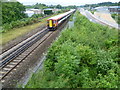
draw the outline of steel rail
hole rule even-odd
[[[0,55],[0,60],[2,60],[9,55],[14,51],[20,47],[33,39],[37,36],[44,32],[47,28],[43,29],[43,30],[39,32],[27,39],[18,44],[12,48],[8,50]]]
[[[40,46],[38,45],[41,45],[48,37],[49,39],[49,36],[54,32],[51,32],[45,35],[47,36],[43,38],[44,39],[39,42],[38,40],[39,43],[28,53],[25,57],[20,60],[18,60],[18,61],[10,70],[6,71],[6,73],[2,75],[1,79],[0,80],[4,79],[14,68],[18,65],[28,56],[38,47]],[[5,67],[1,68],[4,69],[4,68]],[[36,44],[35,42],[34,44]],[[28,49],[29,49],[29,48],[28,47]]]
[[[2,63],[0,63],[0,67],[3,67],[6,63],[15,58],[20,54],[23,52],[33,44],[37,41],[49,31],[46,29],[34,35],[21,43],[20,44],[20,45],[15,46],[15,49],[14,47],[11,51],[7,52],[7,55],[6,52],[3,60],[2,58]]]

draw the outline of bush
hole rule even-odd
[[[18,28],[21,27],[32,24],[39,22],[39,19],[37,19],[41,17],[41,15],[35,15],[29,18],[24,18],[20,20],[14,21],[13,21],[9,24],[7,23],[3,25],[3,28],[1,33],[7,32],[8,31],[14,28]]]
[[[120,14],[119,14],[113,13],[115,14],[111,14],[112,18],[114,18],[119,25],[120,23]]]
[[[53,14],[52,10],[44,10],[44,14],[48,15]]]
[[[12,29],[12,25],[7,23],[3,25],[2,29],[3,31],[2,30],[3,33],[8,32],[6,31]]]
[[[42,14],[34,14],[30,17],[37,18],[39,18],[45,16]]]

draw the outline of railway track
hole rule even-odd
[[[9,47],[4,49],[4,48],[2,48],[3,49],[2,52],[0,52],[0,55],[8,50],[8,49],[10,49],[23,41],[17,40],[21,42],[17,42],[17,43],[15,42],[12,46],[9,46]],[[38,18],[38,20],[40,20],[50,16],[49,17],[53,15],[48,15],[43,17]],[[24,41],[27,38],[31,37],[31,35],[29,35],[28,37],[24,38]],[[41,28],[38,27],[38,28],[35,29],[38,29],[38,30],[41,29]],[[0,60],[1,60],[1,56],[0,56]],[[37,33],[37,32],[34,32]],[[53,14],[54,15],[54,14]],[[43,29],[43,28],[42,28]]]
[[[16,68],[14,67],[16,67],[26,58],[40,45],[48,38],[49,38],[49,36],[54,32],[47,30],[47,28],[46,28],[41,31],[37,33],[31,37],[24,41],[14,47],[7,51],[2,54],[1,53],[0,59],[1,63],[0,64],[0,70],[1,70],[0,74],[0,78],[1,82],[4,82],[4,78],[7,77],[12,70]]]
[[[4,52],[0,55],[0,71],[1,69],[0,76],[0,81],[2,82],[3,86],[3,87],[8,86],[8,87],[12,85],[14,86],[17,83],[13,82],[16,80],[20,80],[21,77],[22,79],[22,75],[24,75],[25,70],[29,70],[27,69],[31,66],[28,65],[34,65],[32,64],[36,62],[30,59],[30,58],[34,59],[35,58],[34,56],[39,57],[37,56],[36,56],[38,51],[39,50],[40,50],[40,54],[41,56],[43,52],[55,38],[57,35],[62,29],[66,24],[67,23],[69,18],[67,18],[69,17],[65,18],[64,22],[60,24],[56,31],[50,31],[46,28],[45,28],[29,38],[23,41],[15,46]],[[20,78],[17,77],[21,76],[20,77]],[[43,47],[43,51],[42,49]],[[23,68],[22,66],[23,64]],[[28,68],[26,68],[27,66]],[[19,72],[20,70],[20,74]],[[32,56],[34,57],[31,57]],[[21,68],[18,68],[19,67]]]

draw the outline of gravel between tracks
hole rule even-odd
[[[6,79],[3,85],[3,88],[12,88],[16,86],[17,82],[21,81],[22,78],[25,77],[26,73],[27,73],[34,68],[37,64],[37,62],[40,62],[37,60],[41,60],[44,55],[43,53],[47,51],[47,49],[56,38],[58,35],[59,37],[60,30],[61,32],[61,27],[62,29],[64,25],[67,25],[65,24],[69,21],[68,20],[63,23],[63,24],[58,30],[54,31],[54,33],[44,42],[28,57],[21,63],[17,66],[19,67],[16,67],[16,70],[14,70],[10,73],[9,74],[9,75]]]

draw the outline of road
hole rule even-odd
[[[98,23],[104,25],[105,25],[118,29],[120,29],[118,25],[119,24],[109,22],[103,19],[97,17],[87,10],[84,10],[82,7],[80,10],[80,13],[88,18],[91,22]]]

